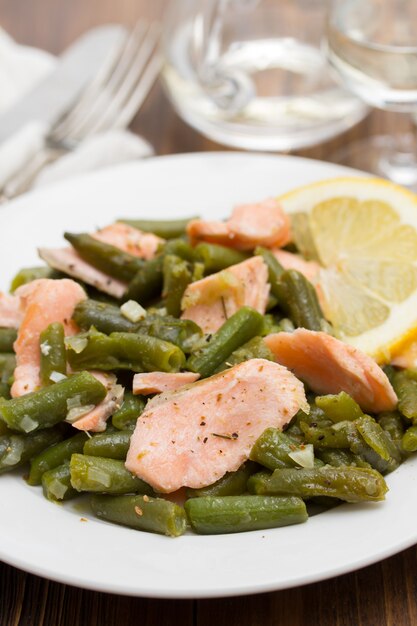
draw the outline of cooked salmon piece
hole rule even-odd
[[[308,385],[315,392],[321,394],[336,394],[342,391],[348,393],[365,411],[376,412],[393,410],[397,404],[397,397],[386,375],[371,357],[363,353],[358,349],[343,342],[323,332],[318,332],[300,328],[291,333],[283,332],[267,336],[264,340],[276,358],[277,362],[285,366]]]
[[[133,394],[137,394],[146,395],[170,391],[174,391],[188,384],[195,382],[200,376],[199,374],[188,372],[171,373],[161,372],[152,372],[148,373],[139,373],[134,375],[132,387]]]
[[[7,294],[0,292],[0,327],[7,328],[18,328],[22,320],[23,315],[21,309],[20,299],[19,296]]]
[[[50,324],[54,322],[63,322],[66,336],[79,332],[77,326],[71,319],[74,308],[78,303],[86,298],[86,294],[79,284],[70,279],[53,280],[49,279],[38,279],[16,289],[16,294],[20,299],[23,312],[23,319],[19,329],[17,339],[14,344],[17,365],[14,372],[14,382],[11,389],[11,397],[17,397],[36,390],[40,385],[40,356],[39,337],[41,332]]]
[[[103,432],[106,428],[106,423],[108,418],[119,409],[123,401],[124,393],[124,388],[119,384],[117,384],[117,379],[114,374],[95,371],[89,371],[93,376],[106,387],[107,393],[104,399],[93,409],[71,424],[72,426],[79,430],[95,432]]]
[[[256,256],[192,283],[186,288],[182,301],[183,312],[181,318],[189,319],[197,323],[205,333],[215,333],[228,318],[244,305],[250,306],[264,315],[267,305],[270,286],[268,282],[268,269],[261,256]]]
[[[314,261],[305,261],[301,255],[292,253],[279,249],[273,249],[272,251],[274,255],[284,268],[285,269],[293,269],[301,273],[309,280],[313,282],[317,276],[321,268],[319,264]]]
[[[65,247],[61,248],[38,248],[38,255],[52,268],[65,273],[75,278],[79,279],[103,292],[116,298],[121,298],[127,289],[127,283],[121,281],[113,278],[94,267],[82,259],[76,251],[71,247]]]
[[[156,491],[170,493],[184,487],[200,488],[214,483],[226,473],[236,471],[248,458],[253,445],[267,427],[283,428],[300,408],[307,406],[303,384],[284,367],[263,359],[252,359],[237,365],[225,371],[176,391],[158,395],[149,401],[143,413],[139,416],[131,441],[126,462],[127,469],[153,486]]]
[[[290,242],[290,220],[276,199],[271,198],[259,203],[236,206],[233,210],[230,218],[224,222],[217,221],[191,220],[187,227],[187,233],[194,244],[203,241],[220,244],[242,250],[251,250],[257,246],[274,247],[281,247]]]
[[[95,232],[91,235],[96,239],[114,246],[134,256],[147,260],[154,258],[158,250],[159,246],[166,241],[152,233],[146,233],[130,226],[122,223],[117,222]]]

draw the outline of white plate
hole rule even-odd
[[[398,552],[417,541],[417,462],[414,458],[386,478],[390,489],[385,503],[365,505],[344,505],[312,518],[304,525],[232,535],[208,536],[187,535],[174,539],[138,532],[96,520],[74,504],[54,505],[44,499],[40,489],[27,486],[21,477],[6,475],[0,477],[0,556],[4,561],[33,573],[65,583],[96,590],[141,596],[170,598],[216,597],[270,591],[312,582],[351,571]],[[166,157],[120,166],[27,195],[0,210],[0,260],[2,289],[6,287],[17,268],[37,263],[35,247],[60,244],[63,230],[81,231],[104,225],[122,216],[175,217],[199,213],[213,218],[227,215],[232,205],[278,194],[298,185],[351,172],[334,165],[297,158],[230,153],[209,153]],[[87,522],[80,521],[80,517],[89,517]]]

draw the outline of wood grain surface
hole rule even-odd
[[[417,553],[414,547],[380,563],[353,573],[316,584],[280,592],[226,599],[195,601],[154,600],[124,597],[82,590],[45,580],[0,563],[0,626],[117,626],[192,626],[270,626],[417,626]],[[77,36],[97,24],[116,21],[131,26],[140,16],[159,18],[171,0],[0,0],[0,25],[21,43],[41,47],[58,54]],[[154,146],[157,154],[214,150],[226,149],[204,138],[187,126],[177,117],[162,91],[157,84],[132,125],[133,130],[144,135]],[[355,139],[383,132],[392,132],[408,128],[408,121],[399,115],[373,111],[368,118],[349,132],[323,145],[296,154],[327,160],[336,149]],[[277,569],[281,563],[277,553]]]

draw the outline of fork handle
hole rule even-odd
[[[62,151],[52,149],[46,146],[41,150],[40,150],[30,162],[20,171],[7,182],[3,189],[3,197],[9,200],[23,193],[28,190],[34,181],[45,166],[55,161],[62,155]]]

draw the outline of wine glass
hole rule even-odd
[[[410,116],[413,123],[417,108],[417,0],[331,0],[326,27],[325,47],[330,64],[342,81],[345,87],[372,106]],[[415,132],[407,135],[377,136],[347,146],[337,160],[349,165],[383,176],[408,187],[417,189],[417,141]]]
[[[330,75],[325,56],[320,48],[325,23],[327,0],[172,0],[164,17],[162,45],[164,57],[163,81],[168,94],[178,113],[193,127],[214,140],[231,146],[254,150],[287,151],[317,144],[346,130],[363,119],[369,110],[362,101],[340,86]]]

